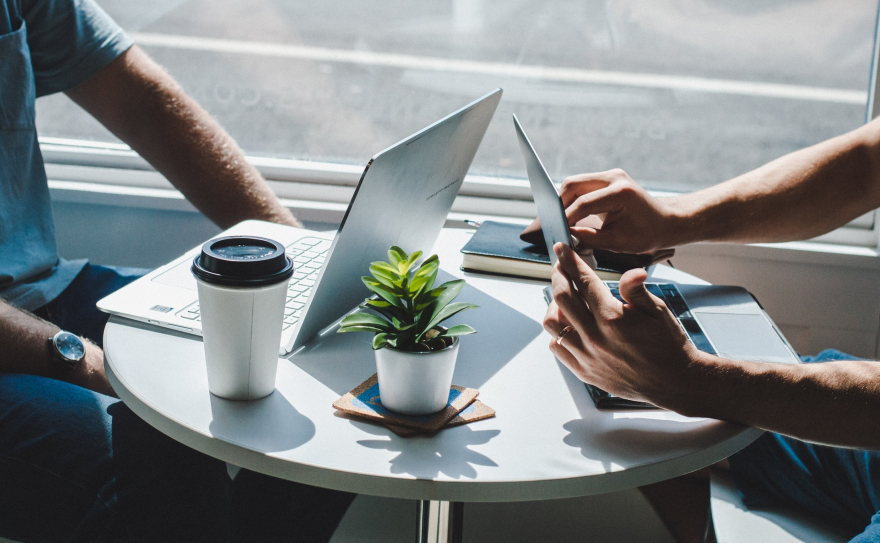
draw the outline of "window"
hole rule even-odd
[[[487,0],[397,1],[187,0],[99,0],[106,10],[237,139],[248,155],[256,157],[280,179],[303,181],[317,167],[326,182],[348,187],[371,155],[494,88],[501,85],[506,93],[473,165],[463,196],[479,209],[481,198],[513,198],[505,213],[529,215],[527,187],[520,180],[525,174],[509,115],[516,112],[555,180],[574,173],[621,167],[647,187],[663,191],[686,191],[708,186],[754,168],[781,155],[853,129],[864,122],[877,7],[877,0],[665,0],[523,1]],[[38,128],[44,137],[114,143],[114,138],[61,95],[38,100]],[[56,139],[48,159],[69,160]],[[344,202],[350,193],[343,190],[331,196],[317,195]],[[862,220],[860,228],[873,229],[873,215]],[[306,198],[312,193],[302,188],[290,196]]]

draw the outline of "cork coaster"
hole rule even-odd
[[[439,429],[441,430],[485,419],[495,417],[495,410],[478,400],[475,400],[456,416]],[[402,437],[408,437],[416,435],[423,435],[425,432],[416,429],[385,423],[383,424],[390,429],[396,434]]]
[[[375,374],[353,390],[333,403],[333,407],[346,413],[363,417],[383,423],[412,428],[421,432],[432,432],[437,431],[474,401],[479,393],[476,389],[460,387],[455,385],[451,387],[447,407],[437,413],[418,416],[412,416],[396,413],[382,406],[379,396],[379,389],[377,375]]]

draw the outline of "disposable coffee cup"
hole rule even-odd
[[[270,239],[247,236],[231,236],[211,240],[203,245],[201,254],[194,259],[191,270],[197,282],[209,391],[219,397],[234,400],[253,400],[267,396],[274,391],[280,342],[288,282],[293,273],[293,262],[285,253],[284,245]]]

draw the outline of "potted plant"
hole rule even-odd
[[[381,402],[388,409],[410,415],[428,414],[441,410],[446,407],[459,346],[459,337],[477,332],[465,323],[446,328],[439,324],[462,311],[479,307],[473,304],[452,301],[461,291],[465,284],[465,280],[455,280],[434,286],[439,267],[439,258],[435,255],[430,256],[416,269],[415,265],[422,254],[421,250],[409,255],[399,247],[393,246],[388,251],[389,262],[372,262],[369,269],[372,277],[362,277],[362,281],[375,296],[364,301],[357,312],[347,316],[342,320],[338,332],[374,332],[372,346],[375,351]]]

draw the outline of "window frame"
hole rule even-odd
[[[94,185],[87,191],[121,194],[120,188],[133,189],[127,193],[143,197],[182,198],[172,185],[135,152],[123,144],[41,137],[40,144],[51,188],[73,190],[77,187],[87,189],[82,184]],[[305,215],[304,220],[330,223],[339,222],[360,179],[364,167],[360,165],[253,156],[246,159],[261,173],[277,196],[298,215]],[[467,174],[450,214],[450,220],[501,220],[526,224],[537,214],[527,179],[521,179]],[[845,226],[812,240],[819,243],[878,248],[878,230],[876,212],[872,211]],[[678,193],[652,190],[654,196],[670,196]]]

